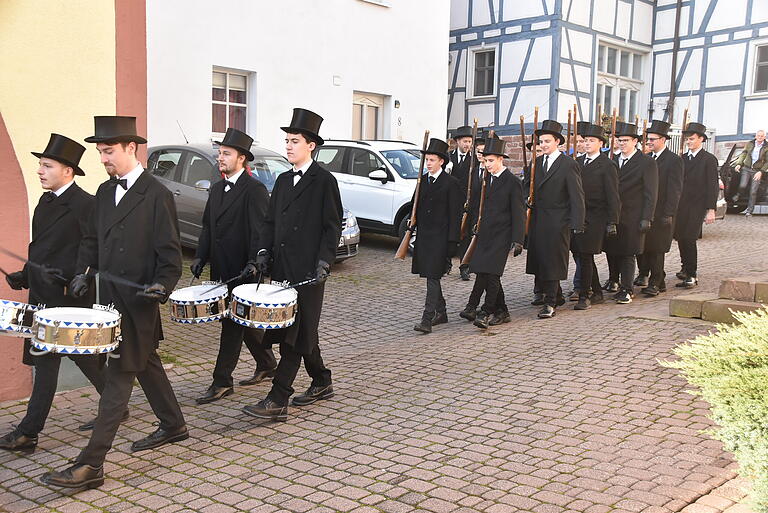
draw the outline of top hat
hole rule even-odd
[[[428,146],[426,150],[420,150],[424,154],[435,154],[443,159],[445,164],[450,160],[448,154],[449,145],[446,142],[435,138],[430,138]]]
[[[541,128],[534,131],[534,134],[538,137],[547,134],[555,136],[559,140],[559,144],[565,144],[565,138],[562,134],[562,125],[558,122],[554,120],[544,120],[542,123]]]
[[[253,142],[253,139],[245,133],[237,129],[229,127],[222,141],[216,142],[221,146],[225,146],[235,148],[246,156],[247,161],[253,161],[254,157],[250,150],[250,148]]]
[[[689,122],[683,131],[683,135],[688,134],[692,134],[690,133],[701,135],[706,141],[708,138],[706,132],[706,126],[700,123],[694,122]]]
[[[615,137],[629,136],[638,139],[640,138],[637,132],[637,127],[635,124],[623,122],[616,122]]]
[[[48,144],[43,152],[30,152],[35,156],[39,158],[50,158],[73,168],[74,174],[84,176],[85,174],[79,166],[79,162],[85,150],[85,147],[73,140],[58,134],[52,133],[49,140]]]
[[[578,121],[576,124],[576,135],[581,135],[581,136],[585,135],[582,132],[588,128],[591,124],[590,122],[586,121]]]
[[[601,126],[585,122],[585,126],[580,128],[577,134],[583,137],[594,137],[600,139],[603,143],[607,143],[607,138],[604,130]]]
[[[136,134],[136,117],[130,116],[94,116],[95,131],[95,135],[85,138],[85,142],[91,143],[126,142],[134,142],[138,144],[145,144],[148,140]]]
[[[504,152],[506,142],[498,138],[486,138],[485,141],[485,147],[483,151],[483,155],[496,155],[501,156],[507,158],[508,156]]]
[[[472,127],[468,126],[461,126],[457,128],[452,137],[455,140],[464,137],[472,137]]]
[[[651,133],[663,136],[668,138],[668,131],[671,125],[665,121],[659,120],[652,120],[650,126],[646,128],[646,133]]]
[[[318,134],[323,118],[314,112],[301,108],[293,108],[293,116],[289,126],[280,128],[287,133],[300,133],[310,138],[311,142],[314,142],[318,145],[324,145],[324,140]]]

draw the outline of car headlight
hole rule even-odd
[[[347,216],[346,228],[353,228],[357,226],[357,220],[355,216],[351,213],[348,213]]]

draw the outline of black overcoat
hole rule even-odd
[[[63,270],[62,275],[69,281],[75,275],[82,238],[88,238],[91,228],[91,218],[94,206],[94,197],[80,188],[75,182],[59,196],[48,202],[49,195],[42,195],[34,211],[32,223],[32,239],[28,247],[28,259],[32,262]],[[66,294],[64,283],[51,283],[44,280],[39,269],[26,264],[22,270],[29,287],[29,304],[43,304],[47,307],[91,307],[95,298],[95,291],[91,290],[82,298],[75,298]],[[23,362],[28,365],[34,365],[34,358],[29,354],[30,342],[25,338],[23,354]]]
[[[572,236],[572,251],[576,253],[597,254],[602,253],[606,230],[606,225],[611,224],[618,224],[621,205],[619,198],[618,179],[618,169],[615,163],[604,153],[600,153],[598,157],[584,166],[585,157],[580,157],[576,160],[581,166],[581,176],[585,199],[586,212],[584,233]]]
[[[319,259],[331,264],[335,261],[336,250],[341,235],[342,205],[337,182],[331,173],[314,161],[294,187],[294,174],[287,172],[279,175],[272,192],[262,234],[262,247],[270,250],[273,259],[271,275],[273,280],[295,282],[304,280],[315,275]],[[323,300],[324,284],[302,286],[297,289],[299,307],[295,323],[286,329],[266,330],[265,341],[272,344],[286,343],[302,354],[310,354],[318,344],[318,328]]]
[[[512,174],[508,169],[504,169],[498,178],[492,180],[489,172],[483,216],[477,240],[477,246],[470,264],[469,272],[478,273],[485,273],[501,276],[504,270],[512,243],[523,243],[525,226],[525,204],[521,180]]]
[[[656,206],[658,191],[658,171],[655,161],[638,150],[618,171],[621,208],[617,230],[617,236],[604,239],[604,249],[607,254],[624,256],[641,254],[644,250],[645,234],[640,231],[641,220],[652,221]]]
[[[658,197],[651,230],[646,234],[644,253],[665,253],[670,250],[673,237],[674,218],[676,214],[683,184],[683,161],[679,156],[668,149],[661,152],[656,160],[659,176]],[[666,217],[672,217],[672,224],[664,225],[661,220]]]
[[[90,240],[82,252],[83,258],[77,265],[81,272],[87,266],[142,285],[161,283],[170,294],[181,275],[182,258],[176,209],[171,192],[145,170],[122,198],[119,204],[115,206],[115,182],[108,181],[100,185],[96,194],[96,204],[93,218],[95,238]],[[121,358],[110,361],[110,366],[116,366],[119,371],[138,372],[144,370],[149,356],[158,346],[162,336],[161,316],[158,303],[136,295],[137,288],[100,279],[100,303],[105,304],[113,303],[122,316],[121,323],[122,341],[117,351]]]
[[[571,230],[583,230],[585,218],[585,203],[579,168],[576,161],[560,153],[558,158],[550,165],[547,174],[542,173],[543,156],[537,157],[534,185],[534,195],[528,234],[528,248],[526,266],[526,273],[536,275],[539,280],[563,280],[567,278],[570,237]]]
[[[459,184],[456,177],[442,171],[433,184],[429,184],[428,173],[422,177],[416,214],[416,224],[417,228],[412,261],[412,273],[425,278],[440,279],[445,272],[449,245],[458,243],[460,236],[460,224],[463,201]]]
[[[718,162],[716,157],[702,148],[692,160],[688,160],[687,156],[683,156],[684,170],[684,180],[675,223],[674,238],[678,240],[694,240],[700,237],[702,232],[702,224],[706,216],[706,211],[710,209],[716,209],[719,189],[717,168]]]
[[[247,263],[255,260],[257,251],[262,247],[260,238],[269,201],[269,195],[265,186],[259,181],[244,171],[235,184],[228,192],[223,191],[227,182],[223,180],[216,182],[211,188],[202,219],[202,229],[196,253],[196,257],[201,259],[203,264],[210,262],[212,280],[226,281],[240,274]]]
[[[466,194],[470,164],[472,156],[472,151],[467,153],[462,163],[460,165],[458,151],[455,149],[449,153],[450,161],[452,164],[450,175],[457,179],[463,196],[461,197],[466,198]],[[476,167],[480,164],[476,163],[475,167]]]

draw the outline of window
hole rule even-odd
[[[602,111],[611,116],[614,107],[617,108],[618,117],[627,122],[634,122],[635,116],[640,114],[640,100],[645,84],[642,79],[644,55],[628,48],[620,48],[601,43],[598,48],[597,61],[597,72],[596,103],[602,106]]]
[[[149,160],[149,164],[150,172],[155,176],[171,180],[176,180],[175,176],[177,167],[181,158],[181,151],[162,150],[153,153]]]
[[[212,181],[214,177],[214,171],[213,166],[209,160],[196,153],[189,153],[188,156],[187,161],[183,169],[182,175],[179,181],[180,182],[186,185],[194,187],[197,182],[201,180],[205,180]]]
[[[755,93],[762,92],[768,92],[768,45],[756,47],[755,70],[755,82],[754,91]]]
[[[381,114],[383,109],[384,101],[384,96],[367,93],[354,93],[353,102],[352,138],[356,140],[375,140],[380,137],[382,124]]]
[[[350,174],[360,177],[368,178],[369,173],[377,169],[384,168],[384,164],[371,152],[359,149],[351,149],[350,170]]]
[[[212,133],[217,134],[224,134],[229,126],[246,132],[247,96],[247,75],[222,71],[213,71],[212,78]]]
[[[417,178],[421,155],[418,150],[388,150],[382,151],[382,155],[386,158],[402,178]]]
[[[252,170],[252,175],[257,179],[264,184],[268,191],[271,193],[278,175],[293,168],[286,160],[279,157],[265,156],[256,155],[254,160],[249,164]]]
[[[322,166],[331,172],[340,173],[346,173],[343,167],[344,152],[342,148],[334,147],[329,147],[323,146],[316,152],[315,160]]]
[[[482,96],[490,96],[495,94],[495,58],[496,52],[494,48],[490,50],[474,51],[474,65],[473,96],[477,97]]]

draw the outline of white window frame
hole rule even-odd
[[[472,47],[467,49],[468,60],[467,64],[466,89],[466,99],[482,99],[495,98],[498,93],[499,67],[499,43],[493,44],[484,44],[480,46]],[[494,50],[494,62],[493,91],[491,95],[474,95],[475,63],[475,58],[476,54],[485,52]]]
[[[748,46],[747,67],[748,73],[746,73],[745,95],[744,99],[763,98],[768,97],[768,91],[755,92],[754,90],[756,81],[757,67],[756,69],[757,48],[761,46],[768,46],[768,38],[764,37],[750,41]]]
[[[648,89],[649,85],[646,79],[649,67],[649,51],[635,46],[621,44],[611,40],[598,39],[594,57],[595,81],[595,105],[600,104],[607,115],[612,115],[613,108],[617,108],[617,115],[629,123],[635,123],[635,118],[629,114],[629,101],[627,103],[625,112],[619,112],[621,89],[637,92],[636,114],[643,118],[641,114],[645,111],[644,107],[649,95]],[[621,57],[622,50],[641,57],[642,67],[640,71],[640,79],[632,78],[633,72],[632,68],[628,71],[629,77],[620,75]],[[607,54],[605,61],[605,70],[599,68],[599,52],[601,46],[617,50],[616,73],[608,73],[607,68]],[[602,99],[597,97],[598,87],[600,85],[612,87],[611,102],[610,113]],[[634,55],[631,59],[631,67],[635,65]]]
[[[252,73],[245,71],[213,66],[211,73],[211,81],[213,73],[222,73],[227,74],[227,85],[225,91],[225,101],[220,101],[211,99],[211,104],[225,105],[225,126],[229,127],[229,106],[245,107],[246,111],[245,117],[246,121],[245,131],[247,132],[249,128],[249,115],[251,108],[249,101],[251,97],[252,82],[251,77]],[[246,82],[246,103],[229,102],[229,75],[236,75],[244,77]],[[221,139],[225,134],[225,132],[214,132],[212,127],[213,119],[211,119],[211,133],[213,139]],[[212,91],[212,81],[209,90]]]

